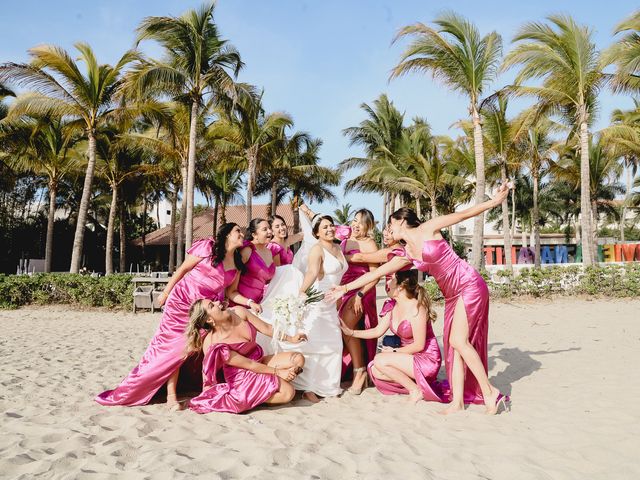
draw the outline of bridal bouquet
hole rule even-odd
[[[278,348],[278,341],[284,338],[285,334],[301,332],[303,325],[303,316],[309,305],[319,302],[324,298],[324,294],[311,286],[306,292],[306,297],[291,295],[284,295],[275,297],[271,302],[273,317],[273,333],[271,343],[276,352]]]

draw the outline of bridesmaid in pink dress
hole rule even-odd
[[[201,299],[193,304],[190,311],[190,322],[187,332],[187,352],[191,354],[204,352],[203,369],[203,392],[189,402],[189,408],[198,413],[222,412],[239,413],[249,410],[263,403],[274,405],[287,403],[292,400],[295,394],[295,388],[289,383],[301,372],[304,365],[304,356],[296,352],[284,352],[264,357],[262,348],[255,342],[257,330],[270,337],[273,333],[272,327],[242,307],[226,308],[226,302]],[[284,335],[282,341],[297,343],[306,340],[305,334],[299,333],[293,336]],[[206,337],[202,335],[201,331],[207,331]]]
[[[422,400],[442,402],[440,387],[436,381],[441,364],[441,353],[431,325],[435,318],[435,314],[431,309],[430,299],[424,290],[418,283],[418,273],[415,269],[396,272],[389,285],[389,293],[392,298],[386,301],[381,312],[382,319],[376,328],[365,330],[353,330],[343,324],[342,329],[345,335],[356,338],[379,338],[389,329],[401,339],[400,348],[383,347],[381,352],[368,365],[369,375],[380,392],[386,395],[395,394],[409,394],[409,400],[415,402]]]
[[[294,235],[295,239],[290,239],[288,233],[288,228],[284,218],[276,214],[269,218],[273,235],[272,241],[268,243],[267,246],[271,252],[276,266],[282,266],[291,264],[293,261],[294,254],[290,247],[290,245],[300,240],[301,235]]]
[[[351,236],[341,242],[341,249],[348,261],[348,268],[342,278],[341,284],[345,284],[357,279],[375,268],[377,264],[356,263],[351,256],[358,253],[370,254],[378,250],[376,243],[369,235],[375,225],[373,214],[368,209],[360,209],[356,213],[351,226]],[[351,328],[355,328],[362,319],[366,330],[373,328],[377,325],[376,293],[375,288],[377,282],[374,281],[360,289],[348,291],[342,298],[339,309],[339,317]],[[367,382],[366,366],[374,357],[376,353],[376,339],[370,339],[365,342],[366,351],[363,350],[361,341],[344,336],[346,350],[343,355],[343,373],[353,363],[353,378],[352,385],[347,391],[352,394],[359,395]]]
[[[268,221],[257,217],[251,221],[247,229],[247,235],[249,239],[245,244],[240,253],[246,269],[227,289],[227,296],[233,305],[245,306],[258,314],[262,312],[261,302],[268,284],[275,274],[276,264],[268,245],[273,237],[271,227]]]
[[[445,298],[445,317],[443,338],[447,376],[451,387],[451,403],[442,413],[447,414],[463,410],[465,403],[485,403],[487,414],[496,414],[500,404],[508,400],[489,382],[487,372],[487,357],[489,293],[484,280],[471,266],[458,257],[441,235],[439,231],[501,204],[508,194],[509,186],[505,184],[500,187],[495,198],[459,212],[433,218],[422,224],[413,210],[402,208],[392,214],[391,227],[393,237],[406,243],[406,258],[397,256],[374,271],[364,275],[354,282],[336,288],[328,295],[329,299],[336,297],[351,289],[363,286],[375,279],[401,269],[412,262],[417,268],[428,273],[435,279]]]
[[[195,242],[188,251],[186,259],[174,273],[159,299],[160,304],[165,304],[160,324],[151,342],[139,363],[116,389],[103,392],[94,399],[99,403],[106,406],[118,405],[134,406],[147,404],[160,387],[167,383],[167,403],[172,407],[179,407],[176,390],[180,367],[183,363],[186,343],[184,333],[189,321],[189,308],[194,301],[201,298],[222,299],[226,288],[232,283],[237,276],[238,270],[244,268],[238,250],[242,246],[244,237],[239,227],[233,223],[228,223],[221,226],[215,240],[209,238]]]

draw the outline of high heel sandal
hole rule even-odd
[[[354,368],[353,372],[354,374],[354,382],[357,374],[361,372],[365,372],[364,380],[361,386],[359,387],[352,386],[347,389],[348,392],[353,395],[360,395],[364,389],[368,387],[369,381],[368,373],[367,372],[366,367],[360,367],[358,368]]]
[[[507,395],[499,394],[495,404],[495,411],[494,415],[498,414],[500,411],[501,404],[504,410],[505,411],[511,411],[511,400],[509,395]]]

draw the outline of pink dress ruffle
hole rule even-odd
[[[231,352],[235,352],[259,363],[263,356],[263,349],[255,342],[256,334],[255,327],[247,321],[251,334],[251,340],[247,342],[228,344],[219,343],[211,346],[205,355],[203,362],[203,392],[189,401],[189,409],[201,414],[215,412],[240,413],[250,410],[265,402],[279,390],[279,378],[272,374],[261,374],[248,370],[227,365]]]

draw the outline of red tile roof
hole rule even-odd
[[[213,208],[209,208],[195,216],[193,220],[193,239],[196,240],[208,237],[213,236]],[[170,225],[146,234],[146,246],[152,246],[169,245],[170,241]],[[235,205],[226,207],[226,221],[236,223],[242,227],[246,227],[246,207],[243,205]],[[278,205],[276,213],[284,218],[288,226],[290,235],[293,233],[293,210],[289,204]],[[269,205],[252,205],[253,218],[268,218],[268,213]],[[140,236],[131,242],[135,246],[142,246],[142,240]],[[222,224],[220,211],[218,217],[218,225]]]

